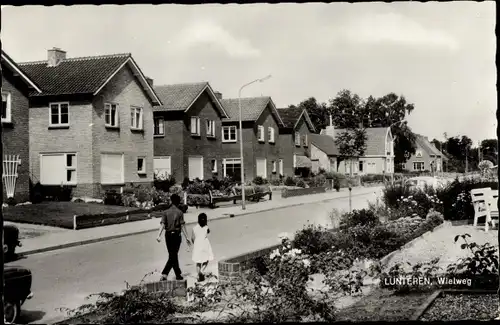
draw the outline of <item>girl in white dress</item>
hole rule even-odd
[[[214,258],[211,245],[207,235],[211,232],[207,224],[207,216],[205,213],[201,213],[198,217],[198,224],[192,228],[192,241],[193,245],[192,260],[196,265],[198,276],[198,281],[202,282],[205,278],[203,273],[207,266],[209,262],[213,260]]]

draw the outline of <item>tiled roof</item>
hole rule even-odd
[[[296,155],[295,158],[295,166],[298,168],[311,168],[312,166],[312,162],[308,157],[301,155]]]
[[[64,60],[54,67],[49,67],[46,61],[29,62],[19,63],[21,67],[42,89],[43,93],[38,95],[88,94],[96,92],[116,70],[126,62],[131,56],[131,54],[115,54],[111,55],[76,58],[69,58]],[[38,93],[32,93],[35,97]]]
[[[32,88],[33,88],[35,92],[40,93],[42,92],[39,85],[27,75],[13,59],[2,50],[1,53],[2,64],[4,64],[12,70],[18,73],[26,84]]]
[[[426,137],[419,134],[416,134],[417,140],[420,145],[429,155],[442,156],[444,155],[429,141]]]
[[[187,109],[205,88],[208,84],[208,82],[199,82],[197,83],[187,83],[170,85],[154,86],[154,90],[158,95],[163,103],[163,106],[154,107],[154,111],[183,111]]]
[[[385,148],[385,141],[388,130],[388,128],[365,128],[367,138],[366,143],[366,149],[363,156],[386,155]],[[347,129],[335,129],[335,134],[343,133]]]
[[[242,117],[242,121],[256,121],[261,115],[269,103],[272,103],[271,97],[267,96],[260,97],[242,98],[241,99]],[[224,121],[239,121],[239,98],[234,98],[230,99],[222,99],[221,102],[229,117],[229,118]],[[281,117],[278,113],[277,110],[273,110],[272,114],[275,116],[280,123],[278,123],[282,125],[282,121]]]
[[[312,144],[322,151],[326,153],[329,156],[335,156],[339,155],[339,152],[334,140],[331,136],[326,135],[314,134],[309,134],[309,138],[310,138]]]
[[[293,107],[295,108],[279,108],[278,111],[279,114],[284,123],[285,127],[289,128],[293,128],[297,122],[303,111],[304,110],[299,108]]]

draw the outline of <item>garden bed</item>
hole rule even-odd
[[[479,292],[463,290],[453,292],[445,290],[440,293],[425,311],[422,316],[417,320],[422,321],[451,321],[474,320],[492,320],[498,316],[498,295],[493,291],[487,291]]]
[[[33,224],[51,226],[69,229],[74,229],[74,215],[90,215],[111,214],[122,213],[126,211],[134,211],[140,209],[121,206],[106,205],[93,203],[61,202],[50,201],[37,204],[15,206],[3,209],[4,220],[13,222]]]

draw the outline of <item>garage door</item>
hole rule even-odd
[[[201,181],[203,178],[203,157],[189,157],[188,163],[188,167],[189,179],[192,180],[199,178]]]
[[[172,174],[171,169],[171,158],[170,156],[166,156],[164,157],[154,157],[154,167],[155,175],[166,178]]]
[[[115,154],[108,153],[104,154],[101,154],[101,184],[124,184],[124,167],[123,154]]]
[[[368,162],[367,165],[366,173],[369,174],[375,174],[376,172],[376,164],[373,162]]]
[[[256,161],[256,176],[259,176],[263,178],[267,178],[267,160],[264,158],[257,158]]]

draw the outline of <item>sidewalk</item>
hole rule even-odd
[[[159,226],[159,220],[155,218],[147,220],[131,222],[114,225],[78,230],[68,230],[58,231],[32,238],[27,238],[22,240],[22,247],[18,248],[17,253],[21,255],[27,255],[71,247],[93,243],[132,235],[145,233],[158,230]],[[232,204],[213,209],[190,207],[185,216],[186,225],[196,223],[198,214],[203,212],[207,214],[209,220],[223,219],[283,208],[349,197],[348,189],[344,188],[337,192],[331,192],[288,198],[281,198],[280,192],[273,192],[273,200],[256,203],[247,202],[246,210],[241,210],[241,204]],[[352,196],[359,196],[381,191],[382,187],[358,187],[352,189]]]

